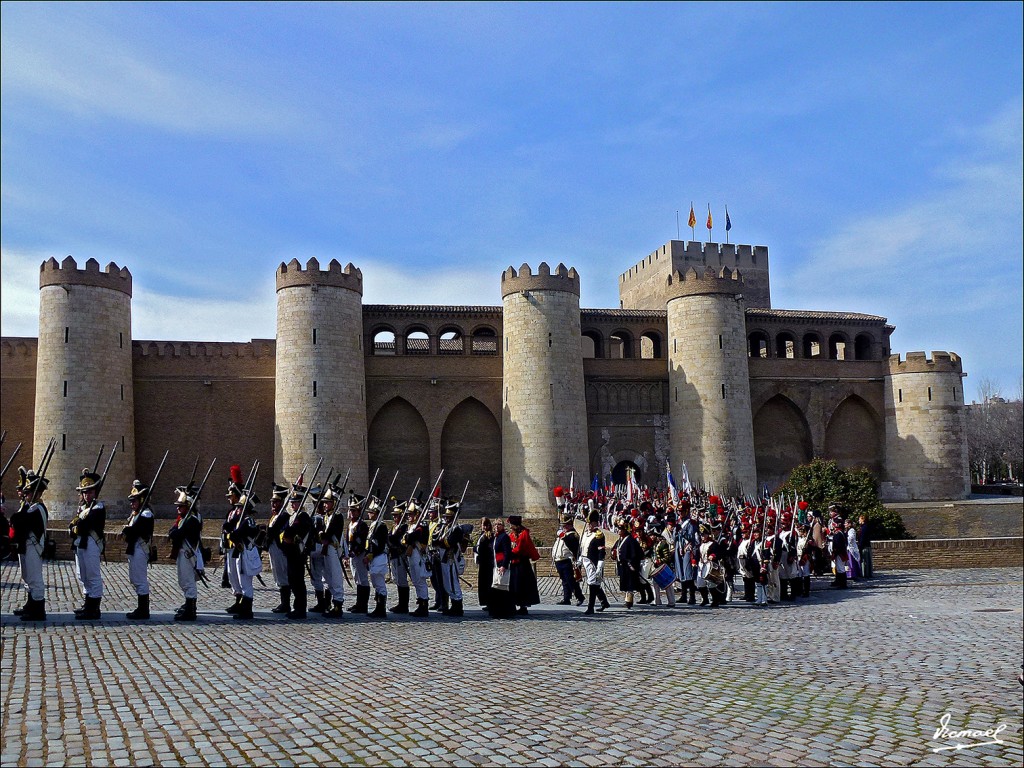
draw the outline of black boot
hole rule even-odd
[[[316,601],[312,609],[313,612],[322,613],[330,608],[330,598],[325,596],[325,592],[321,591],[314,591]]]
[[[196,606],[197,602],[197,598],[186,598],[185,604],[180,612],[175,614],[174,621],[186,621],[193,622],[197,620],[197,610]]]
[[[370,592],[370,586],[356,585],[356,602],[349,610],[350,613],[362,613],[364,614],[368,612],[368,604]]]
[[[368,613],[368,617],[372,618],[387,619],[386,608],[387,595],[375,594],[375,607],[373,611]]]
[[[463,600],[451,600],[451,607],[446,611],[446,615],[456,617],[461,617],[464,615],[463,606]]]
[[[81,613],[76,615],[76,619],[81,620],[86,620],[90,621],[95,620],[99,620],[101,616],[100,608],[101,598],[86,598],[86,603],[85,610]]]
[[[608,609],[610,607],[610,603],[602,587],[599,584],[596,589],[598,598],[601,604],[597,611],[601,612]]]
[[[700,587],[699,591],[701,595],[701,607],[706,607],[710,605],[708,595],[708,591],[707,587]]]
[[[19,616],[22,621],[46,621],[45,604],[45,600],[32,600],[31,597]]]
[[[597,595],[595,586],[591,585],[589,587],[589,597],[588,606],[583,615],[593,615],[595,612],[595,604]]]
[[[811,576],[803,576],[803,597],[809,598],[811,593]]]
[[[689,596],[685,598],[688,605],[696,605],[696,594],[695,583],[693,579],[684,581],[683,585],[684,589],[684,596]]]
[[[150,597],[147,593],[146,595],[137,595],[137,608],[126,615],[126,619],[133,620],[146,620],[150,619]]]
[[[429,616],[429,612],[428,607],[429,601],[425,599],[417,599],[417,608],[410,614],[413,616],[419,618],[425,618]]]
[[[291,607],[290,603],[291,591],[290,586],[279,587],[280,599],[280,604],[272,609],[272,613],[286,613],[290,611]]]
[[[332,607],[323,614],[326,618],[342,618],[343,614],[343,605],[341,601],[333,601]]]
[[[225,612],[229,614],[237,614],[241,608],[241,604],[243,597],[241,594],[237,594],[234,596],[235,600],[234,604],[226,608]]]
[[[29,609],[33,601],[31,597],[27,597],[25,602],[23,606],[19,608],[14,609],[11,613],[15,616],[21,616],[28,609]]]
[[[390,612],[398,614],[405,614],[409,613],[410,588],[398,586],[397,588],[398,594],[398,602],[394,607],[390,608]]]
[[[89,606],[89,602],[90,598],[86,597],[83,602],[82,606],[74,609],[74,614],[77,619],[88,610]]]
[[[651,604],[654,600],[653,591],[649,584],[641,585],[639,604],[645,604],[643,605]]]
[[[228,575],[226,566],[223,571],[222,577],[221,588],[227,589],[231,587],[230,581]],[[229,555],[225,554],[225,558]]]
[[[252,608],[254,599],[242,596],[238,611],[234,614],[233,619],[238,620],[250,620],[254,619],[254,616]]]

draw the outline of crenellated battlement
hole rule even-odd
[[[888,362],[890,375],[913,373],[954,373],[962,376],[963,369],[961,359],[957,354],[944,351],[933,351],[930,359],[925,351],[906,352],[906,359],[902,361],[900,353],[891,355]]]
[[[76,260],[70,255],[60,262],[53,257],[41,263],[39,288],[55,285],[76,285],[109,288],[126,294],[130,297],[132,293],[132,276],[127,267],[120,267],[112,261],[101,271],[99,261],[90,257],[85,263],[83,268],[79,269]]]
[[[651,253],[628,270],[620,275],[620,283],[630,280],[663,260],[667,260],[673,268],[682,271],[685,266],[729,267],[734,270],[751,271],[768,269],[768,248],[764,246],[708,242],[672,240]]]
[[[674,271],[667,277],[667,289],[666,294],[669,301],[676,298],[687,296],[716,294],[729,295],[734,295],[742,294],[744,283],[741,273],[737,270],[732,270],[728,267],[723,267],[717,270],[709,266],[699,270],[691,267],[683,271]]]
[[[340,287],[356,292],[361,296],[363,291],[362,272],[350,262],[343,268],[335,258],[330,261],[326,270],[322,270],[316,257],[309,259],[304,268],[296,258],[286,264],[282,262],[276,272],[276,291],[286,288],[300,286],[327,286]]]
[[[502,274],[501,283],[502,297],[515,293],[530,290],[546,290],[573,293],[578,297],[580,293],[580,283],[579,276],[574,267],[567,269],[564,264],[559,263],[553,272],[546,262],[541,262],[535,275],[528,264],[522,264],[518,272],[510,265]]]
[[[276,341],[271,339],[255,339],[250,342],[200,342],[178,341],[133,341],[133,358],[167,358],[252,358],[275,357]]]

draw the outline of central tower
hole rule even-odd
[[[362,273],[350,263],[343,269],[335,259],[322,271],[316,259],[310,259],[304,269],[296,259],[279,266],[276,277],[277,305],[277,344],[275,379],[275,423],[274,464],[275,480],[293,482],[304,464],[309,464],[306,483],[318,457],[324,457],[323,474],[316,479],[323,481],[331,465],[340,473],[351,467],[351,486],[362,493],[367,482],[365,368],[362,344]]]
[[[503,403],[502,448],[504,513],[549,517],[553,508],[551,490],[555,485],[567,485],[573,471],[585,488],[589,470],[580,309],[580,284],[577,272],[559,263],[553,274],[546,263],[541,263],[536,274],[524,263],[518,272],[510,266],[502,275],[503,323]]]

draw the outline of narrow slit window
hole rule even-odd
[[[124,398],[124,386],[122,383],[120,386],[120,398],[123,402]]]
[[[726,385],[723,383],[721,386],[721,395],[722,399],[726,399]]]
[[[902,389],[898,389],[898,402],[902,403],[903,401]]]
[[[315,379],[312,383],[312,393],[313,397],[317,397],[317,382]]]
[[[927,390],[928,396],[928,400],[932,402],[932,387],[928,387]]]
[[[674,401],[678,403],[678,387],[674,387]]]
[[[312,441],[312,446],[314,450],[317,448],[317,434],[313,432]]]
[[[123,332],[119,332],[119,348],[123,348]]]
[[[68,382],[65,380],[63,383],[63,397],[67,398],[68,392]]]
[[[317,344],[317,329],[313,327],[312,332],[312,344],[315,345]]]
[[[718,339],[719,349],[723,349],[723,336],[719,334]]]
[[[69,327],[65,327],[64,340],[65,344],[69,343],[69,331],[70,331]]]
[[[62,450],[66,450],[66,433],[62,435]]]

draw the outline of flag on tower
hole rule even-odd
[[[708,206],[708,215],[706,225],[708,230],[711,231],[713,226],[711,209],[709,204]]]
[[[695,213],[692,202],[691,204],[690,213],[689,211],[688,225],[691,229],[695,227],[696,221]]]
[[[732,225],[727,206],[726,206],[725,210],[726,216],[726,221],[725,228],[726,232],[731,231]]]

